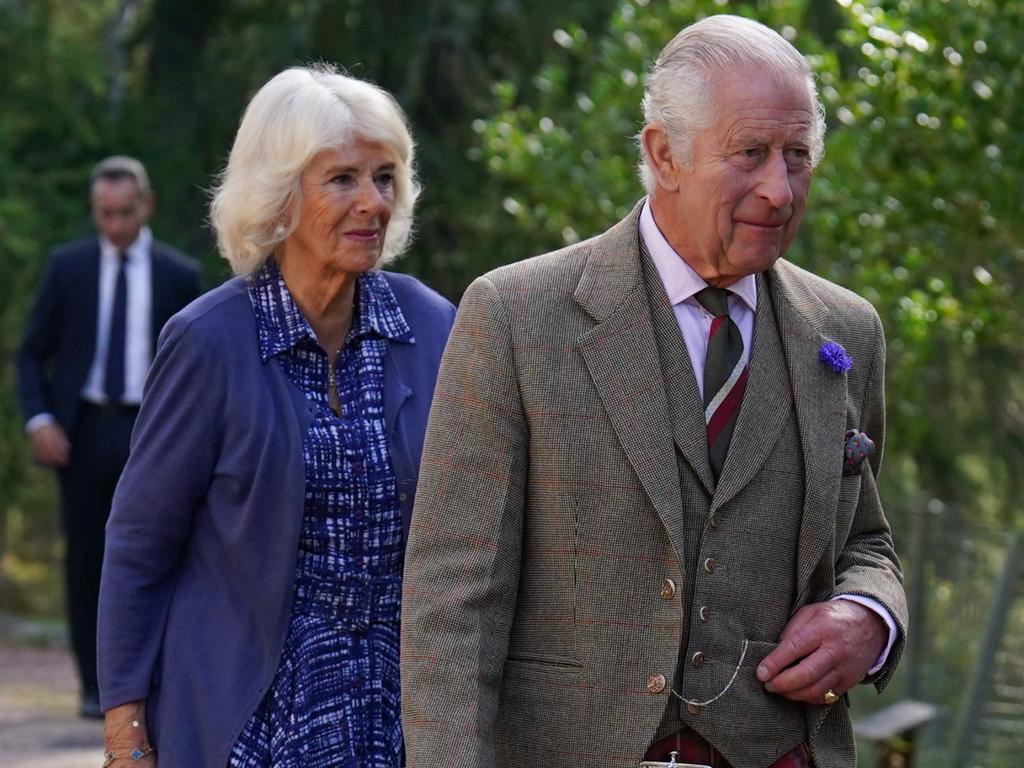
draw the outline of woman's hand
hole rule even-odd
[[[127,765],[136,768],[156,768],[157,762],[155,753],[148,754],[136,761],[129,755],[135,750],[144,750],[151,747],[145,721],[145,701],[136,701],[112,708],[105,713],[104,738],[104,766],[110,768],[122,768]],[[108,762],[106,755],[111,753],[116,756]]]

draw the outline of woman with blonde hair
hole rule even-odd
[[[398,658],[401,571],[425,426],[439,362],[454,315],[451,304],[413,278],[376,269],[401,253],[409,238],[416,195],[413,144],[402,112],[392,97],[377,87],[322,66],[284,70],[263,86],[248,105],[210,209],[220,248],[237,275],[172,318],[162,335],[108,527],[100,604],[99,648],[101,701],[106,714],[106,766],[147,765],[399,768],[402,762]]]

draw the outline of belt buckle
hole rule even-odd
[[[639,768],[712,768],[712,766],[706,764],[686,763],[680,763],[676,762],[675,758],[678,752],[670,751],[670,762],[656,761],[643,761],[639,764]]]

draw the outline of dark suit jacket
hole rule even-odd
[[[149,735],[158,749],[160,768],[226,765],[233,743],[272,682],[288,628],[305,490],[302,444],[316,410],[285,374],[277,358],[261,359],[253,310],[244,281],[236,278],[204,295],[171,320],[161,338],[133,436],[130,457],[119,482],[108,527],[99,609],[99,678],[103,709],[146,698]],[[384,272],[414,336],[414,342],[389,342],[384,363],[384,415],[407,533],[425,428],[439,362],[455,313],[450,303],[411,277]]]
[[[29,315],[22,342],[17,355],[18,395],[26,420],[42,412],[51,412],[64,429],[70,433],[77,419],[79,398],[95,354],[98,305],[99,301],[100,247],[97,236],[59,245],[50,254],[48,266]],[[152,272],[152,349],[156,349],[159,332],[170,317],[199,295],[199,265],[170,246],[153,240],[151,250]]]
[[[425,444],[405,568],[401,646],[402,705],[408,768],[537,768],[573,764],[633,768],[649,746],[672,698],[666,682],[685,658],[684,694],[706,704],[689,721],[738,768],[762,768],[794,743],[776,745],[777,713],[805,717],[792,731],[807,739],[818,767],[852,768],[855,749],[847,704],[802,707],[765,692],[755,677],[756,663],[773,648],[792,611],[842,593],[875,598],[893,615],[901,634],[876,685],[889,679],[902,649],[907,612],[898,563],[875,485],[884,433],[884,341],[878,316],[866,301],[781,259],[764,274],[765,295],[774,309],[778,331],[754,338],[747,389],[723,473],[716,485],[710,469],[702,407],[692,369],[671,377],[662,366],[637,238],[638,209],[601,237],[499,269],[475,281],[464,295],[441,368]],[[842,476],[843,435],[850,425],[866,431],[880,446],[861,476]],[[836,373],[818,359],[825,340],[841,342],[855,362],[847,373]],[[660,594],[665,577],[680,585],[692,571],[694,604]],[[704,530],[694,568],[686,562],[688,531],[696,525]],[[661,315],[681,350],[683,342],[663,290]],[[697,605],[710,606],[710,620],[692,620],[683,653],[684,614],[694,615]],[[772,453],[785,433],[786,454],[799,453],[793,464],[781,463]],[[778,525],[778,509],[794,507],[794,524]],[[672,408],[670,397],[693,407]],[[688,663],[699,648],[702,664]]]

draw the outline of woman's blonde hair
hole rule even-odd
[[[300,178],[310,161],[323,150],[340,148],[360,139],[383,144],[395,154],[395,203],[378,264],[388,263],[401,254],[411,237],[414,205],[420,191],[415,175],[414,146],[403,111],[391,94],[373,84],[339,73],[333,66],[322,64],[290,68],[273,77],[255,94],[245,110],[227,163],[213,192],[209,216],[222,254],[237,275],[250,276],[263,265],[275,247],[295,229],[301,197]]]

